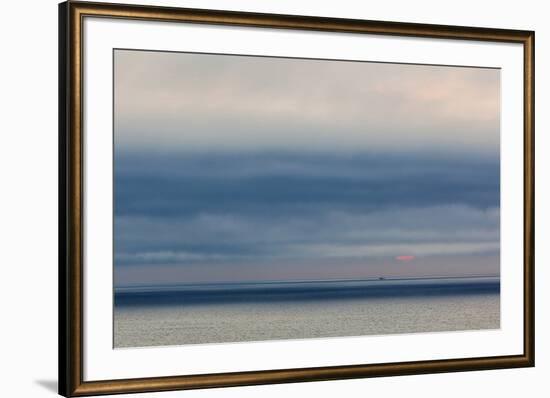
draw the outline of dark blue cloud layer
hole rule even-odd
[[[460,204],[478,208],[499,207],[499,161],[468,157],[406,156],[399,155],[377,156],[362,155],[348,156],[267,153],[265,154],[161,155],[119,154],[115,161],[115,216],[175,217],[188,216],[206,212],[229,213],[269,214],[274,217],[306,212],[320,208],[365,212],[376,211],[389,207],[420,207],[449,204]]]
[[[499,162],[497,157],[467,155],[409,154],[390,153],[382,155],[362,154],[280,153],[213,153],[209,154],[141,153],[127,153],[115,152],[115,264],[119,266],[134,265],[159,265],[228,264],[239,273],[237,264],[290,265],[306,268],[320,262],[323,257],[323,245],[351,247],[349,256],[333,261],[347,264],[361,262],[362,257],[352,252],[355,247],[389,245],[424,245],[421,250],[434,252],[430,245],[441,244],[473,244],[475,254],[492,253],[490,258],[495,260],[494,245],[499,239]],[[468,254],[468,250],[462,248],[461,255]],[[379,260],[385,257],[377,251]]]

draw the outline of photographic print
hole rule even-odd
[[[491,68],[259,56],[114,49],[114,180],[114,348],[139,347],[495,329],[500,329],[500,68]]]

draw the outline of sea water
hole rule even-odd
[[[496,329],[500,328],[500,282],[498,277],[475,278],[386,279],[364,280],[225,283],[190,284],[162,286],[139,286],[116,288],[114,298],[114,347],[135,347],[292,339],[469,330]]]

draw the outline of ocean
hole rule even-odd
[[[470,330],[495,329],[500,328],[500,279],[496,277],[470,277],[466,278],[428,278],[296,281],[184,284],[173,285],[117,287],[114,293],[114,348],[177,345],[333,337]]]

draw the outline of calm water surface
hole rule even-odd
[[[285,282],[185,285],[158,287],[143,286],[117,289],[115,293],[114,332],[114,347],[133,347],[250,341],[425,332],[494,329],[500,328],[500,283],[498,278],[435,278],[431,279]]]

